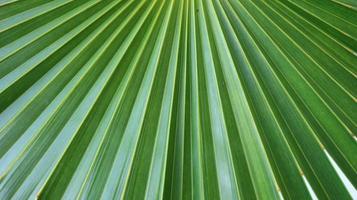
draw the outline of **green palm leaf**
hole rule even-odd
[[[356,129],[357,111],[356,103],[357,39],[357,4],[352,0],[187,0],[178,1],[89,0],[0,0],[0,199],[265,199],[357,199],[357,156]]]

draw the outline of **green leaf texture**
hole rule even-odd
[[[224,200],[235,199],[348,199],[357,198],[357,126],[357,80],[357,4],[355,0],[116,0],[0,0],[0,199],[220,199]],[[347,176],[350,186],[341,180]]]

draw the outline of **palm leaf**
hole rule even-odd
[[[357,198],[357,156],[356,129],[357,16],[355,0],[185,0],[181,1],[87,0],[2,0],[0,6],[0,199],[144,199],[348,199]]]

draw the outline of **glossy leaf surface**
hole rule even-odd
[[[357,199],[357,152],[356,133],[357,107],[356,103],[357,87],[357,4],[352,0],[157,0],[150,1],[139,0],[0,0],[0,199],[263,199]]]

